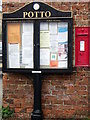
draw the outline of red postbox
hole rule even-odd
[[[88,27],[76,27],[75,30],[75,66],[89,66],[90,64],[89,65],[90,61],[89,63],[90,59],[89,61],[90,53],[90,45],[89,32],[90,28]]]

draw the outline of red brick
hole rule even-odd
[[[17,113],[21,111],[23,109],[21,108],[15,108],[15,112]]]
[[[23,3],[28,2],[33,2],[33,0],[21,0],[19,1]]]
[[[72,106],[77,104],[77,101],[73,100],[65,100],[64,103],[64,105],[72,105]]]
[[[52,95],[62,95],[63,93],[63,91],[61,90],[59,91],[52,91]]]
[[[21,0],[8,0],[8,2],[19,2]]]

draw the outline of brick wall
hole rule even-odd
[[[68,11],[66,10],[72,11],[73,18],[73,73],[70,75],[55,75],[57,74],[49,75],[45,75],[43,76],[42,85],[42,107],[45,120],[53,118],[54,120],[57,118],[73,118],[71,117],[79,118],[83,118],[88,116],[89,112],[88,106],[89,104],[88,97],[89,99],[89,82],[90,74],[89,69],[88,67],[84,67],[80,68],[80,67],[75,68],[74,65],[75,62],[74,61],[75,60],[74,55],[75,50],[74,49],[74,42],[75,38],[74,33],[75,26],[89,26],[89,2],[74,2],[70,3],[60,2],[48,2],[46,3],[60,10],[63,10]],[[32,77],[30,77],[26,75],[18,74],[14,74],[10,73],[8,74],[4,73],[3,76],[3,105],[5,106],[9,105],[10,107],[15,109],[15,116],[18,118],[23,118],[27,119],[31,117],[31,113],[33,109],[33,82]],[[24,0],[22,3],[22,0],[15,0],[12,2],[11,3],[12,0],[3,0],[3,12],[9,12],[17,9],[24,5],[26,1]]]

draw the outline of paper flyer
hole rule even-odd
[[[57,59],[57,54],[55,53],[51,53],[51,61],[56,61]]]
[[[58,67],[58,61],[57,60],[55,61],[50,61],[50,67]]]
[[[58,61],[58,68],[67,68],[68,66],[68,65],[67,61]]]
[[[64,42],[68,41],[68,24],[66,23],[60,22],[62,23],[58,23],[58,38],[59,42]]]
[[[31,64],[31,69],[33,66],[33,50],[30,49],[32,48],[27,48],[25,49],[26,48],[22,49],[22,63],[25,64]]]
[[[8,44],[8,48],[9,62],[9,68],[20,68],[20,51],[19,44]]]
[[[40,25],[40,31],[48,31],[49,28],[48,23],[49,22],[41,22]]]
[[[33,35],[28,35],[30,34],[23,33],[22,36],[22,47],[31,47],[33,50]]]
[[[57,26],[57,22],[50,22],[49,24],[49,28],[50,34],[54,34],[53,35],[58,33]]]
[[[33,68],[33,63],[34,65],[33,60],[33,23],[23,23],[22,26],[22,63],[25,67],[26,68]]]
[[[23,23],[22,26],[22,32],[24,33],[28,33],[29,35],[33,35],[33,23]]]
[[[22,36],[22,64],[26,64],[27,67],[33,68],[33,36],[25,33],[23,33]],[[29,66],[28,67],[28,65],[29,65]]]
[[[56,35],[50,35],[50,52],[58,52],[58,36]]]
[[[49,67],[50,63],[50,50],[48,49],[40,49],[40,65],[45,65],[43,66],[48,65]]]
[[[50,62],[50,67],[58,67],[58,65],[57,54],[55,53],[51,53]]]
[[[58,60],[67,60],[68,56],[68,47],[67,43],[61,44],[59,42],[58,47]]]
[[[50,47],[50,35],[49,31],[40,31],[40,48],[45,47]]]
[[[22,43],[21,42],[20,37],[20,35],[14,34],[9,34],[8,37],[8,43],[13,44],[17,43],[18,44]]]
[[[20,31],[20,23],[8,23],[7,26],[7,33],[8,39],[8,43],[12,43],[13,44],[18,43],[20,45],[21,44]]]

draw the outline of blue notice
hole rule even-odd
[[[67,32],[68,30],[68,28],[66,27],[59,27],[58,30],[58,32]]]

